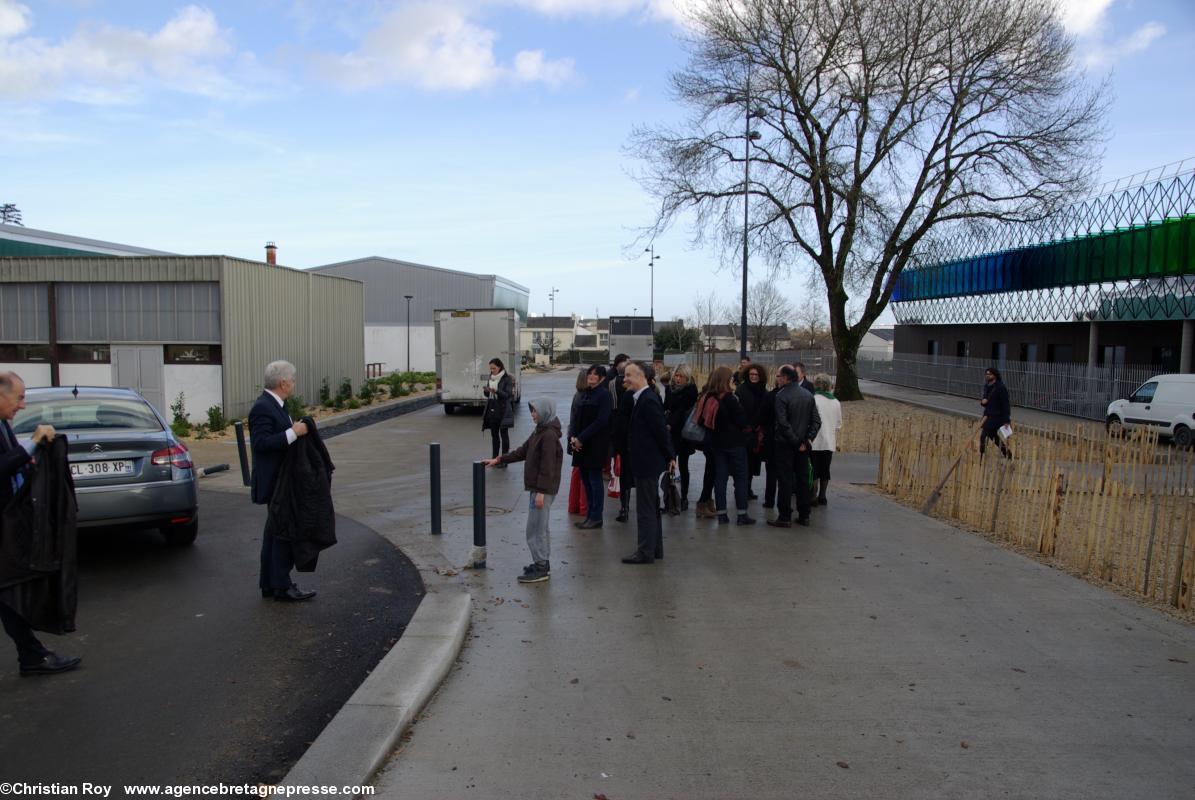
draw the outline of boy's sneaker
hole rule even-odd
[[[533,573],[537,568],[537,563],[533,562],[523,568],[523,575],[527,575]]]
[[[547,581],[550,577],[550,565],[546,562],[538,562],[530,566],[529,571],[527,571],[517,579],[519,583],[531,583]]]

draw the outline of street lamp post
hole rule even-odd
[[[750,104],[750,69],[748,69],[745,95],[741,98],[731,94],[726,97],[726,102],[736,102],[742,98],[746,109],[745,116],[745,137],[744,180],[743,189],[744,205],[741,317],[740,326],[740,359],[747,357],[747,342],[748,264],[749,198],[749,168],[750,162],[751,142],[760,138],[758,131],[751,130],[751,120],[753,116],[762,116],[762,112],[753,113]]]
[[[406,338],[407,358],[406,371],[409,375],[411,371],[410,352],[411,343],[410,336],[410,305],[413,295],[403,295],[407,303],[406,314]]]
[[[548,294],[551,301],[550,331],[549,348],[549,367],[554,360],[554,333],[555,309],[554,305],[555,299],[560,290],[553,286]]]
[[[652,322],[654,336],[654,263],[662,257],[654,253],[654,243],[643,251],[650,253],[649,266],[651,268],[650,287],[650,315]]]

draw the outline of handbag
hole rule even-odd
[[[693,443],[699,446],[705,444],[708,435],[708,431],[700,422],[698,418],[698,410],[700,406],[699,404],[686,420],[682,428],[681,435],[682,439]]]
[[[666,472],[661,476],[660,487],[662,494],[664,511],[670,515],[679,515],[681,511],[681,506],[679,485],[680,477],[676,472]]]

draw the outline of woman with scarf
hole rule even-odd
[[[817,436],[813,440],[811,451],[811,463],[818,489],[817,505],[827,505],[826,491],[830,478],[830,466],[833,454],[837,447],[837,436],[842,424],[841,405],[832,393],[830,377],[823,373],[815,376],[813,382],[815,388],[814,399],[821,423]]]
[[[708,391],[699,398],[696,410],[700,422],[707,430],[706,455],[714,461],[714,490],[715,511],[720,525],[729,523],[726,493],[727,479],[733,476],[738,525],[751,525],[756,521],[748,516],[748,492],[747,433],[749,422],[742,406],[732,390],[732,372],[729,367],[722,366],[715,369],[710,378]]]
[[[697,401],[698,394],[696,386],[693,384],[691,371],[687,365],[682,364],[676,367],[671,376],[671,382],[667,385],[664,405],[666,420],[677,459],[681,480],[681,511],[687,510],[688,506],[687,496],[690,482],[689,459],[695,450],[691,443],[682,437],[683,427]]]
[[[574,525],[582,529],[602,528],[605,491],[602,478],[602,470],[609,462],[610,432],[613,400],[610,390],[604,382],[607,370],[602,364],[590,367],[587,376],[587,388],[577,403],[576,412],[569,425],[569,445],[573,455],[572,466],[580,468],[587,506],[586,519]]]
[[[747,436],[748,475],[747,479],[748,499],[756,499],[751,484],[753,477],[759,475],[761,471],[763,438],[762,433],[763,418],[767,397],[767,369],[759,364],[751,363],[746,367],[743,381],[738,386],[735,393],[741,404],[748,420],[749,430]]]
[[[580,468],[573,465],[571,472],[569,491],[567,503],[567,514],[587,515],[587,504]],[[568,418],[570,425],[577,418],[578,408],[580,402],[588,388],[588,367],[582,367],[578,369],[574,396],[571,403],[570,413]]]
[[[490,429],[492,440],[492,457],[496,458],[501,454],[505,455],[510,449],[509,430],[513,425],[514,408],[512,400],[514,393],[513,379],[506,373],[503,362],[498,357],[489,361],[490,378],[482,390],[487,399],[483,415],[483,430]],[[504,464],[498,466],[505,468]]]

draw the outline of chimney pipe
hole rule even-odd
[[[266,262],[270,265],[276,265],[277,261],[276,257],[277,247],[274,241],[270,241],[265,244],[266,254]]]

